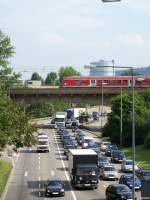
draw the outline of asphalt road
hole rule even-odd
[[[26,200],[47,199],[44,195],[44,184],[48,179],[55,178],[60,178],[65,181],[65,186],[66,192],[65,197],[55,197],[59,200],[59,199],[64,200],[62,199],[69,200],[105,200],[105,190],[108,185],[117,181],[104,181],[100,180],[98,188],[99,189],[81,190],[72,189],[68,172],[68,162],[63,154],[63,149],[59,138],[53,129],[45,129],[42,131],[48,134],[50,141],[50,153],[36,153],[36,147],[22,149],[17,160],[16,161],[14,170],[11,178],[9,182],[7,192],[5,196],[4,200]],[[118,170],[120,165],[117,165]]]

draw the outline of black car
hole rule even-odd
[[[105,156],[111,156],[111,155],[114,150],[118,150],[118,149],[117,145],[113,144],[109,144],[105,154],[107,155]]]
[[[98,120],[99,118],[99,113],[98,112],[94,112],[92,113],[93,119],[94,120]]]
[[[45,190],[45,196],[58,195],[64,196],[65,194],[65,190],[63,181],[59,180],[49,180],[45,186],[46,187]]]
[[[120,150],[116,150],[112,151],[111,157],[111,161],[114,163],[120,163],[124,160],[122,159],[125,159],[125,157],[124,153]]]
[[[116,184],[112,185],[109,185],[106,189],[106,200],[130,200],[128,199],[133,200],[132,197],[132,192],[130,188],[123,184]]]

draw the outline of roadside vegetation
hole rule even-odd
[[[17,146],[15,147],[25,146],[29,146],[35,143],[36,141],[34,135],[34,133],[37,129],[35,124],[31,124],[30,122],[31,118],[31,115],[25,113],[23,104],[14,103],[9,97],[9,88],[17,85],[17,86],[21,84],[20,79],[19,81],[20,75],[21,74],[16,74],[13,70],[9,65],[9,59],[15,54],[14,47],[12,46],[10,38],[7,36],[0,30],[0,149],[4,148],[6,144],[13,144]]]
[[[10,163],[3,161],[0,160],[0,198],[5,188],[7,181],[9,177],[9,175],[11,171],[12,167]]]
[[[150,169],[150,150],[145,148],[143,145],[137,145],[136,148],[136,163],[137,163],[140,165],[138,166],[144,169]],[[129,146],[128,148],[125,148],[123,149],[125,154],[128,158],[132,158],[132,150]]]
[[[149,104],[150,96],[150,91],[148,90],[147,89],[144,95],[135,94],[135,139],[136,145],[145,144],[145,147],[148,148],[150,147],[150,135],[149,137],[150,131],[150,108]],[[108,115],[108,119],[107,123],[104,128],[104,132],[103,136],[110,137],[112,142],[115,142],[116,144],[120,144],[120,125],[121,99],[120,94],[116,97],[112,98],[112,112]],[[132,140],[132,94],[123,93],[122,98],[122,108],[123,118],[122,123],[123,131],[122,136],[123,136],[122,140],[123,146],[131,146]]]

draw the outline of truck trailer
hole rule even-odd
[[[72,185],[75,187],[86,188],[84,187],[90,188],[97,189],[97,188],[99,181],[99,171],[97,166],[98,162],[98,156],[96,152],[95,152],[91,149],[70,149],[69,156],[68,154],[69,166],[69,172],[71,180]]]

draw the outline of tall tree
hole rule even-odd
[[[40,73],[34,72],[31,77],[31,80],[41,80],[42,82],[42,77],[38,74]]]
[[[128,69],[130,70],[126,70],[122,72],[121,76],[132,76],[132,70]],[[136,76],[141,75],[141,74],[135,71],[133,71],[133,75]]]
[[[21,80],[20,82],[19,79],[21,76],[20,74],[15,73],[11,67],[9,65],[9,58],[10,58],[14,55],[15,51],[14,52],[14,47],[11,43],[11,39],[7,36],[0,30],[0,85],[3,85],[3,88],[7,89],[7,88],[11,86],[11,88],[14,84],[16,85],[21,84]]]
[[[14,47],[12,46],[10,38],[4,34],[3,33],[0,29],[0,67],[5,69],[8,65],[9,64],[8,59],[12,57],[13,56],[15,52],[14,51]]]
[[[47,76],[45,80],[45,84],[47,85],[51,85],[54,86],[57,78],[57,73],[55,72],[50,72]]]
[[[146,108],[145,107],[144,103],[144,99],[141,95],[135,94],[135,124],[136,140],[136,144],[142,144],[144,140],[150,128],[150,123],[148,119],[148,117],[150,114]],[[113,98],[112,101],[112,112],[108,115],[108,119],[107,123],[104,128],[104,135],[109,136],[113,142],[119,143],[120,139],[120,121],[121,103],[120,95],[117,95],[119,96]],[[131,145],[132,139],[132,94],[126,94],[126,93],[122,95],[122,106],[123,116],[122,120],[123,128],[123,144],[127,146]]]
[[[72,67],[61,67],[59,71],[59,78],[60,82],[64,79],[62,78],[73,76],[81,76],[81,73],[77,71]]]

